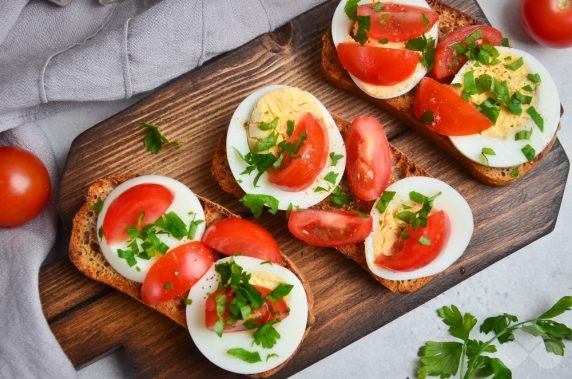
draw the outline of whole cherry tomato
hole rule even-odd
[[[521,3],[521,14],[525,30],[538,42],[543,45],[556,48],[564,48],[572,46],[572,1],[568,0],[523,0]]]

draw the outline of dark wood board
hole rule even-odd
[[[333,250],[307,246],[290,236],[283,218],[264,216],[260,222],[276,236],[281,246],[308,277],[316,300],[315,307],[317,322],[291,363],[276,375],[286,377],[338,350],[402,315],[497,261],[553,230],[559,210],[569,169],[568,159],[558,142],[533,172],[515,184],[500,188],[488,187],[474,180],[458,165],[417,134],[378,109],[355,97],[336,89],[323,78],[320,71],[321,36],[328,26],[337,1],[330,1],[297,18],[274,33],[265,35],[175,80],[129,108],[85,132],[74,141],[64,170],[58,201],[59,211],[67,227],[82,203],[88,186],[98,177],[129,173],[155,173],[175,177],[190,186],[195,192],[221,204],[238,213],[245,212],[240,203],[220,190],[210,175],[210,162],[218,139],[225,131],[232,112],[241,100],[258,87],[275,82],[298,86],[316,95],[330,111],[351,120],[357,114],[370,113],[382,121],[392,143],[427,169],[429,173],[451,184],[464,195],[475,213],[475,231],[471,244],[461,259],[428,285],[412,294],[392,294],[381,286],[363,270]],[[180,377],[232,376],[209,363],[196,349],[186,330],[156,312],[109,288],[84,277],[65,259],[43,269],[40,275],[40,291],[46,317],[59,342],[76,367],[81,367],[117,349],[124,348],[140,377]],[[144,150],[142,143],[143,132],[135,127],[141,120],[158,124],[169,138],[187,142],[179,147],[168,148],[155,157]],[[483,14],[476,1],[449,0],[448,4],[486,22]]]

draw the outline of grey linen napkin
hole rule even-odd
[[[151,90],[215,57],[283,24],[292,18],[325,0],[132,0],[104,8],[92,0],[76,0],[66,8],[55,7],[43,0],[0,0],[0,133],[0,145],[19,145],[31,150],[43,160],[51,174],[53,191],[57,191],[57,170],[51,140],[32,122],[47,115],[72,107],[79,102],[119,100]],[[0,378],[75,377],[75,371],[52,334],[42,313],[38,292],[38,274],[41,264],[54,244],[56,233],[56,217],[53,200],[41,216],[21,227],[0,230]],[[58,130],[57,135],[66,134],[65,130]]]

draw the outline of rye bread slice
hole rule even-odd
[[[116,272],[105,259],[98,243],[96,227],[97,214],[92,207],[100,200],[104,200],[115,187],[134,176],[113,176],[96,180],[88,189],[86,200],[73,219],[69,250],[69,257],[72,263],[85,275],[90,278],[110,286],[128,295],[141,302],[141,284],[127,279]],[[186,293],[172,300],[156,305],[147,305],[168,317],[186,329],[186,305],[184,301]],[[314,299],[309,283],[301,272],[285,253],[281,252],[284,265],[299,278],[305,289],[308,301],[308,320],[304,337],[306,336],[315,320],[313,309]],[[222,218],[239,217],[220,205],[202,197],[198,196],[204,210],[206,227]],[[253,377],[268,377],[277,372],[287,364],[288,360],[281,365],[271,370],[252,376]]]
[[[393,281],[381,278],[371,272],[368,267],[365,258],[364,243],[336,247],[336,250],[340,252],[357,263],[366,270],[381,284],[393,292],[411,292],[416,290],[430,281],[434,276],[420,278],[413,280],[407,280]],[[211,172],[220,187],[226,192],[240,199],[245,194],[234,178],[227,162],[225,136],[222,136],[216,149],[211,168]],[[410,158],[390,144],[392,156],[392,168],[391,183],[404,178],[414,176],[430,176],[423,168],[415,164]],[[366,202],[356,199],[340,208],[336,207],[327,198],[311,208],[318,209],[353,209],[369,214],[375,202]],[[348,122],[336,115],[331,115],[343,136],[349,126]],[[338,186],[347,193],[350,193],[345,174]]]
[[[549,152],[556,140],[556,134],[544,150],[533,160],[515,167],[505,168],[495,168],[475,163],[460,153],[454,146],[447,137],[431,132],[419,121],[414,118],[412,109],[416,87],[410,92],[398,97],[390,99],[377,99],[368,95],[356,86],[340,62],[332,39],[330,29],[322,37],[323,44],[321,64],[322,72],[327,79],[340,88],[361,97],[388,112],[406,123],[451,155],[477,179],[485,184],[495,186],[501,186],[509,184],[519,179],[536,166],[539,160]],[[434,0],[428,0],[429,5],[439,14],[440,37],[458,28],[470,25],[479,24],[479,21],[460,11]],[[511,174],[516,168],[518,171],[518,175]]]

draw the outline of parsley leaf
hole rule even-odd
[[[278,331],[273,326],[281,320],[275,319],[268,322],[260,327],[255,331],[253,335],[254,339],[254,343],[268,349],[274,347],[277,341],[281,337]]]
[[[439,376],[443,378],[447,378],[456,374],[459,368],[459,363],[462,356],[463,344],[458,342],[440,342],[428,341],[419,349],[418,354],[420,358],[420,363],[417,372],[417,376],[421,379],[423,379],[429,376]]]
[[[481,153],[487,164],[489,164],[488,157],[489,156],[495,156],[496,154],[494,150],[492,148],[488,147],[483,147]]]
[[[375,206],[377,210],[381,213],[385,212],[389,204],[394,197],[396,193],[397,192],[391,191],[385,191],[381,197],[378,201]]]
[[[333,205],[339,207],[345,204],[347,204],[353,201],[353,196],[349,194],[344,193],[341,189],[340,187],[336,187],[332,192],[330,196],[329,197],[330,200]]]
[[[266,299],[272,302],[275,302],[281,299],[286,296],[290,293],[294,286],[290,284],[280,283],[275,289],[271,291],[271,293],[266,296]]]
[[[172,211],[162,215],[155,223],[156,226],[172,235],[175,238],[179,240],[188,235],[188,231],[185,224],[182,220],[175,212]]]
[[[266,358],[266,362],[268,362],[269,359],[275,357],[279,357],[279,355],[275,353],[270,353],[272,354],[268,354]]]
[[[324,180],[332,184],[335,184],[338,176],[340,174],[333,172],[328,172],[324,178]]]
[[[101,211],[103,207],[104,202],[100,199],[99,199],[89,208],[97,214],[99,214]]]
[[[550,319],[559,316],[567,311],[572,310],[572,296],[566,296],[562,298],[554,305],[547,311],[538,317],[540,319]]]
[[[254,148],[255,153],[260,153],[268,150],[276,146],[277,144],[278,137],[278,133],[274,132],[262,139],[257,142]]]
[[[434,65],[435,51],[435,40],[432,38],[428,38],[424,35],[408,41],[405,47],[410,50],[421,52],[422,55],[421,60],[422,65],[428,70],[432,69]]]
[[[254,216],[256,218],[260,217],[262,213],[263,207],[266,206],[270,208],[268,211],[273,215],[277,213],[279,202],[276,198],[270,195],[256,194],[245,194],[239,201],[246,207],[250,209]]]
[[[243,161],[249,165],[240,175],[249,174],[255,170],[258,172],[252,184],[256,187],[259,180],[263,173],[267,171],[276,161],[277,159],[275,155],[271,153],[262,154],[258,154],[250,152],[244,156],[236,149],[235,150]]]
[[[422,20],[424,27],[427,27],[429,23],[429,21],[424,12],[423,14],[422,12],[421,17],[422,15]]]
[[[259,123],[258,127],[259,129],[264,131],[273,130],[278,126],[279,119],[280,118],[276,117],[269,123],[263,121]]]
[[[357,16],[357,9],[359,4],[359,0],[348,0],[344,6],[344,10],[349,19],[354,20],[356,20]]]
[[[232,348],[228,350],[227,349],[227,354],[240,359],[248,363],[253,363],[262,362],[262,360],[258,352],[254,351],[254,352],[249,351],[242,348]]]
[[[331,160],[331,166],[336,166],[338,161],[344,157],[344,155],[340,154],[336,154],[337,153],[333,152],[334,151],[330,152],[329,156]]]
[[[363,45],[368,41],[368,37],[367,33],[370,29],[371,25],[370,24],[370,17],[368,16],[357,16],[357,32],[351,37],[357,42],[361,44],[359,45]]]
[[[451,335],[465,341],[467,340],[471,331],[478,321],[471,313],[465,313],[464,316],[454,304],[449,307],[445,306],[437,310],[439,316],[445,324],[449,326],[448,330]]]
[[[506,330],[512,322],[516,322],[519,320],[516,316],[504,313],[504,314],[494,317],[490,317],[484,320],[480,327],[480,332],[484,333],[488,333],[493,332],[498,335],[497,338],[500,343],[505,343],[510,341],[514,341],[514,336],[511,330]]]
[[[139,123],[138,127],[147,129],[147,133],[145,136],[143,141],[146,148],[153,154],[157,154],[161,149],[164,145],[179,144],[182,142],[178,141],[170,141],[162,134],[157,126],[144,122],[140,124]]]

